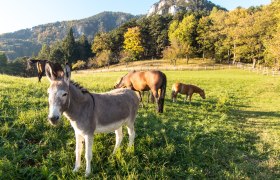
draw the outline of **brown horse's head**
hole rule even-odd
[[[199,91],[200,96],[204,99],[206,98],[205,93],[205,92],[202,88],[201,91]]]
[[[121,78],[117,80],[115,85],[114,86],[115,89],[124,87],[123,78],[122,76]]]
[[[37,61],[37,60],[30,58],[27,60],[27,66],[26,70],[28,70],[32,68],[32,65],[36,63]]]
[[[127,75],[129,74],[127,74],[125,75],[119,79],[117,81],[115,85],[114,86],[115,89],[120,88],[125,88],[126,87]]]

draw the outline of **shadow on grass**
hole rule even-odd
[[[174,104],[169,100],[166,101],[167,107],[165,113],[160,115],[152,112],[145,113],[140,113],[140,117],[137,120],[137,131],[136,146],[135,150],[137,155],[142,161],[145,168],[138,171],[148,177],[153,176],[156,171],[159,178],[238,178],[274,178],[278,177],[275,171],[262,163],[269,159],[269,154],[261,152],[256,148],[256,144],[260,141],[258,134],[253,132],[245,131],[240,126],[251,117],[256,117],[279,118],[280,114],[275,112],[256,112],[236,110],[236,107],[247,107],[243,105],[237,105],[233,110],[230,106],[220,112],[216,109],[206,108],[203,110],[202,106],[206,106],[210,104],[218,104],[213,100],[188,104],[181,102]]]
[[[246,119],[249,118],[258,118],[262,119],[269,118],[280,118],[280,112],[268,111],[248,111],[238,110],[234,110],[231,114],[235,115],[239,114],[240,115],[244,118]]]

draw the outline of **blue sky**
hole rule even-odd
[[[130,13],[135,15],[140,14],[146,14],[151,5],[160,0],[78,0],[10,0],[0,0],[0,34],[8,32],[12,32],[17,30],[26,28],[30,28],[37,25],[59,21],[66,20],[82,19],[96,14],[105,11],[117,11]],[[218,4],[230,10],[240,6],[247,8],[253,5],[269,4],[271,0],[212,0],[213,3]]]

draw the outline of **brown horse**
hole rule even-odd
[[[167,84],[166,76],[163,72],[159,71],[132,71],[127,74],[120,79],[118,83],[113,87],[116,88],[128,88],[139,92],[140,98],[142,100],[140,91],[147,91],[151,90],[153,95],[155,98],[157,105],[157,110],[159,113],[163,113],[164,101],[166,89],[166,82]]]
[[[28,62],[28,69],[30,69],[33,64],[36,64],[37,70],[38,81],[41,82],[41,79],[45,72],[45,66],[48,61],[49,60],[43,60],[29,59]]]
[[[191,103],[191,100],[193,93],[198,93],[204,100],[205,98],[205,94],[204,90],[194,85],[179,83],[175,83],[174,85],[173,83],[172,89],[171,100],[172,98],[174,103],[175,102],[177,98],[177,94],[179,93],[182,94],[186,94],[186,99],[183,101],[186,101],[189,95],[189,100]]]

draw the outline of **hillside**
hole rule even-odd
[[[36,26],[29,29],[24,29],[14,32],[0,35],[0,51],[4,51],[8,56],[9,59],[14,59],[18,57],[36,55],[40,49],[42,44],[45,43],[50,44],[56,41],[64,38],[69,28],[72,27],[74,32],[74,36],[77,37],[84,34],[91,40],[98,31],[103,31],[107,32],[117,27],[131,19],[138,17],[133,15],[125,13],[119,12],[104,12],[84,19],[78,20],[57,22],[53,23],[45,24]]]

